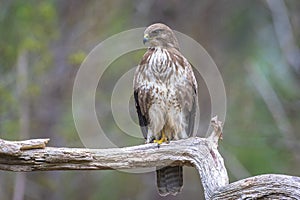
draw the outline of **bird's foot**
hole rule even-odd
[[[160,144],[165,143],[163,142],[169,143],[168,139],[164,133],[163,131],[162,134],[162,135],[160,139],[158,140],[154,140],[153,142],[158,144],[158,149],[160,145]]]

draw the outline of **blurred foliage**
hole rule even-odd
[[[87,56],[85,52],[81,51],[77,52],[76,52],[70,55],[68,61],[69,59],[69,63],[72,65],[75,65],[80,66],[80,65],[84,60],[86,57]]]
[[[14,66],[17,55],[22,49],[26,49],[30,51],[36,52],[41,51],[47,51],[48,41],[52,38],[57,34],[55,30],[54,25],[57,16],[55,8],[51,1],[47,2],[25,1],[19,1],[3,2],[2,0],[1,11],[1,18],[0,22],[1,38],[0,44],[2,48],[1,49],[1,55],[6,59],[1,59],[0,65],[4,67],[1,69],[10,68],[13,64]]]
[[[235,0],[219,1],[215,0],[195,1],[124,0],[82,1],[78,0],[64,1],[47,0],[45,1],[23,0],[5,1],[1,0],[0,8],[0,137],[6,139],[19,139],[19,109],[17,93],[17,82],[16,67],[19,55],[24,51],[28,52],[28,88],[26,92],[30,102],[30,137],[35,138],[47,137],[51,138],[50,146],[83,147],[74,125],[72,111],[72,92],[74,79],[82,61],[97,44],[112,35],[122,31],[137,27],[144,27],[155,22],[162,22],[179,31],[192,37],[205,47],[218,66],[223,78],[227,95],[227,115],[224,130],[224,139],[221,143],[221,152],[225,157],[225,162],[232,181],[253,175],[267,173],[282,173],[300,176],[299,142],[300,118],[300,73],[288,61],[286,50],[280,44],[282,36],[275,27],[274,14],[265,0],[239,1]],[[155,177],[154,173],[138,174],[112,171],[88,172],[46,172],[28,173],[26,185],[25,199],[177,199],[194,199],[202,194],[199,178],[193,168],[185,168],[185,186],[181,194],[176,197],[158,197],[155,186]],[[144,140],[127,136],[116,124],[110,109],[112,91],[119,78],[138,63],[145,50],[139,50],[122,56],[113,62],[100,79],[96,99],[96,105],[99,122],[111,141],[120,146],[141,144]],[[300,2],[295,0],[284,1],[280,9],[286,9],[295,45],[299,50],[300,42]],[[12,199],[15,173],[0,172],[0,199]],[[209,95],[200,95],[201,115],[209,117],[211,113],[206,107],[210,104]],[[200,84],[198,88],[206,94],[206,87]],[[268,87],[263,87],[261,80],[265,80]],[[136,114],[132,112],[132,118],[136,121]]]

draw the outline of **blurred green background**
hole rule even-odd
[[[187,1],[173,0],[166,1],[158,0],[113,0],[27,1],[8,1],[0,0],[0,137],[9,140],[15,140],[33,138],[51,138],[49,146],[84,147],[75,129],[72,114],[72,88],[76,73],[87,54],[99,43],[112,35],[128,29],[147,26],[155,22],[162,22],[174,29],[188,35],[198,41],[208,52],[216,63],[223,77],[227,95],[227,115],[224,130],[223,140],[220,145],[220,152],[224,157],[231,182],[254,175],[268,173],[279,173],[300,176],[300,56],[300,1],[294,0],[283,1],[275,0],[249,0],[245,1],[231,0],[218,1],[218,0]],[[199,177],[195,169],[184,167],[184,187],[182,193],[175,197],[160,197],[156,191],[154,173],[134,174],[115,171],[71,171],[22,173],[0,171],[0,199],[37,199],[51,200],[62,199],[120,199],[124,200],[135,199],[155,200],[164,199],[204,199]],[[109,108],[112,90],[117,80],[132,67],[137,65],[144,51],[137,51],[121,57],[109,67],[100,81],[96,105],[100,123],[108,134],[109,138],[120,146],[127,146],[144,143],[142,139],[133,138],[124,134],[116,125]],[[198,75],[200,98],[200,104],[202,124],[207,125],[210,119],[210,100],[203,81]]]

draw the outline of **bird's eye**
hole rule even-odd
[[[162,31],[162,29],[157,29],[153,31],[152,30],[152,34],[156,35]]]

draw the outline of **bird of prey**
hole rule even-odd
[[[136,70],[133,81],[135,105],[137,110],[140,126],[147,143],[155,142],[159,145],[164,142],[167,143],[171,140],[178,140],[192,136],[194,129],[194,124],[198,101],[197,98],[197,83],[191,65],[185,57],[180,53],[177,39],[173,31],[167,26],[161,23],[151,24],[145,31],[144,34],[143,42],[149,44],[148,48]],[[165,196],[169,194],[175,195],[181,191],[183,184],[183,175],[182,166],[167,166],[156,170],[157,176],[157,186],[160,195]]]

